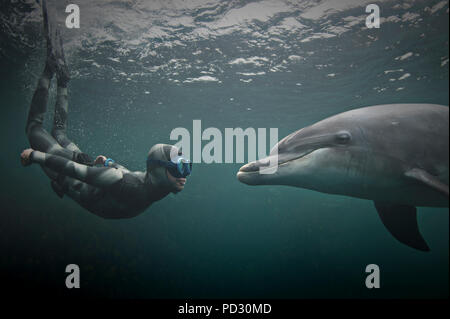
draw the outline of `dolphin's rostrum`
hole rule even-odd
[[[416,218],[416,206],[449,207],[449,111],[447,106],[428,104],[392,104],[361,108],[338,114],[292,133],[280,141],[274,148],[269,156],[278,156],[278,168],[274,174],[260,174],[260,168],[267,165],[267,158],[241,166],[237,176],[241,182],[251,185],[287,185],[315,190],[326,193],[345,195],[364,199],[373,200],[383,223],[395,238],[407,245],[426,252],[429,248],[419,231]]]

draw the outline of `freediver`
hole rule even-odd
[[[51,186],[61,199],[65,194],[77,202],[83,207],[92,213],[105,218],[131,218],[141,213],[154,202],[162,199],[170,193],[177,193],[184,189],[186,178],[191,173],[192,163],[182,156],[181,151],[174,146],[166,144],[156,144],[150,150],[147,157],[147,172],[130,171],[113,160],[102,155],[96,157],[94,161],[86,154],[81,151],[66,135],[68,107],[68,98],[67,87],[70,77],[63,50],[62,41],[58,30],[49,21],[46,4],[42,0],[43,19],[47,45],[47,54],[45,67],[33,96],[26,125],[26,132],[31,148],[24,150],[21,154],[21,162],[24,167],[38,162],[51,180]],[[53,122],[53,128],[50,135],[43,127],[44,116],[46,112],[50,82],[55,73],[57,78],[57,94]]]

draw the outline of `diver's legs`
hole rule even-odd
[[[42,126],[44,120],[44,116],[46,111],[48,98],[48,94],[50,83],[53,73],[49,65],[46,62],[45,68],[38,82],[37,87],[34,93],[28,115],[26,126],[26,133],[28,137],[33,127],[38,126]]]
[[[81,152],[77,145],[70,140],[69,139],[66,134],[67,125],[68,103],[68,96],[66,87],[58,86],[57,93],[53,123],[52,135],[58,142],[61,146],[72,151]]]
[[[48,62],[46,65],[43,73],[38,81],[38,84],[33,96],[28,115],[26,126],[26,133],[32,148],[39,151],[53,154],[65,157],[66,158],[73,159],[74,153],[61,147],[58,143],[43,127],[44,118],[47,108],[48,94],[52,72]]]
[[[62,49],[61,40],[58,32],[55,33],[48,20],[46,1],[42,0],[42,5],[44,21],[44,30],[46,35],[47,45],[47,56],[44,70],[38,81],[38,84],[33,96],[29,111],[25,130],[31,147],[35,150],[60,156],[83,164],[92,165],[92,160],[75,146],[72,150],[61,146],[43,127],[44,116],[46,112],[49,92],[50,82],[54,74],[57,73],[58,90],[56,108],[59,110],[66,110],[65,115],[67,112],[67,83],[69,79],[67,67],[65,63],[63,52],[56,47],[52,45],[52,38],[58,40]],[[64,177],[49,169],[43,167],[44,171],[51,180],[51,184],[54,191],[62,198],[64,190],[58,182],[62,181]],[[62,112],[56,111],[57,115],[61,118]],[[65,128],[65,119],[63,122]],[[61,56],[63,59],[60,61]]]
[[[38,84],[33,96],[28,115],[26,126],[26,132],[30,145],[33,149],[62,156],[69,159],[73,159],[74,155],[74,152],[63,148],[58,143],[43,127],[44,116],[47,108],[48,94],[51,79],[53,74],[47,62],[43,73],[38,81]],[[45,173],[52,179],[56,179],[57,174],[48,169],[44,169]]]
[[[81,152],[77,145],[68,139],[66,132],[67,127],[68,105],[68,98],[67,85],[70,79],[69,72],[65,59],[62,42],[59,32],[57,32],[53,47],[53,51],[57,58],[57,93],[53,123],[52,135],[58,142],[61,146],[75,152]]]
[[[61,44],[59,35],[53,31],[54,29],[49,23],[46,7],[46,3],[44,0],[42,3],[43,8],[44,26],[47,42],[47,55],[45,67],[33,96],[28,115],[26,126],[26,133],[32,148],[39,151],[56,155],[85,164],[92,162],[86,155],[79,152],[75,152],[62,147],[43,127],[44,118],[47,108],[48,97],[51,78],[57,72],[58,80],[58,86],[62,87],[66,86],[68,81],[67,70],[64,60],[60,61],[60,57],[63,56],[62,51],[58,50],[58,46],[54,46],[51,39],[51,35],[55,34],[54,38]],[[63,95],[59,95],[61,100]]]
[[[66,132],[67,128],[68,104],[68,98],[67,85],[70,80],[70,76],[68,67],[66,61],[63,47],[62,38],[58,29],[52,34],[51,49],[52,54],[55,58],[56,66],[55,64],[57,79],[57,93],[54,116],[53,122],[52,135],[58,142],[61,146],[72,151],[81,153],[81,151],[76,144],[71,141],[67,136]]]
[[[61,147],[57,142],[43,127],[44,116],[46,112],[49,92],[50,82],[56,70],[56,61],[51,43],[51,39],[50,35],[53,29],[49,23],[46,4],[45,0],[42,2],[44,31],[46,36],[47,44],[47,54],[45,68],[38,82],[38,84],[33,96],[28,115],[26,126],[26,133],[32,148],[39,151],[48,153],[50,152],[71,159],[73,158],[73,153]]]

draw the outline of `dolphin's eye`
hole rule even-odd
[[[345,144],[349,142],[351,139],[351,134],[349,132],[345,131],[342,131],[337,133],[336,138],[337,143],[341,144]]]

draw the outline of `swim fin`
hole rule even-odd
[[[70,79],[70,74],[65,58],[60,30],[58,28],[55,21],[56,21],[55,12],[50,12],[47,7],[47,2],[44,0],[42,2],[42,12],[44,23],[44,31],[47,43],[47,60],[46,62],[52,72],[57,74],[57,79],[59,87],[60,86],[66,87]]]

